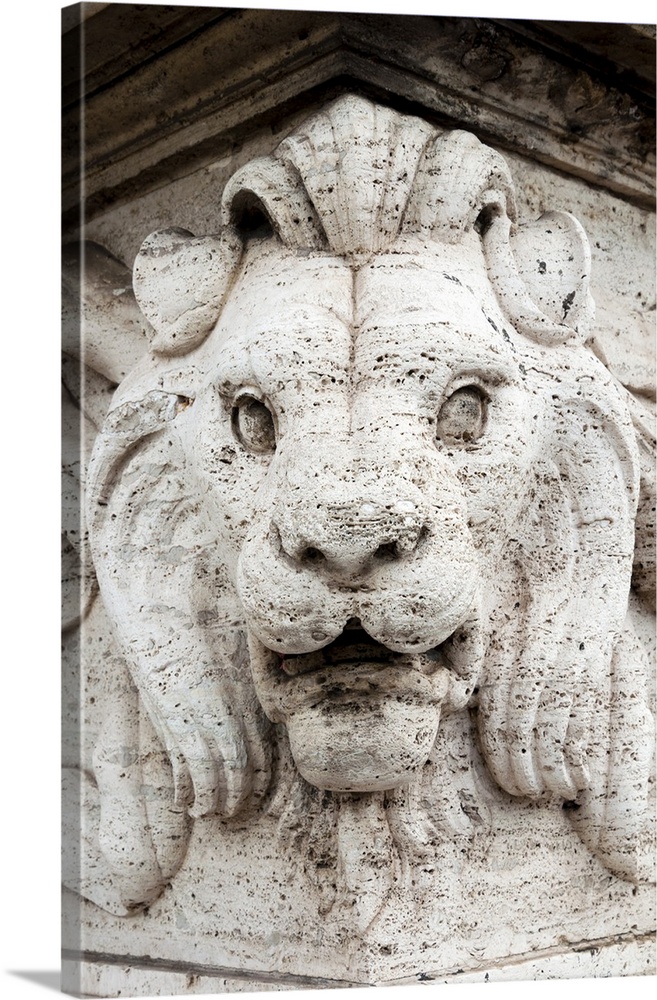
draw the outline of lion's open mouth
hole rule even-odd
[[[434,742],[445,701],[455,680],[448,658],[454,635],[443,644],[424,652],[396,652],[368,634],[359,619],[350,619],[339,636],[318,651],[285,655],[267,648],[251,634],[249,640],[252,673],[259,699],[271,721],[286,724],[292,757],[305,780],[319,788],[342,792],[362,792],[393,788],[406,782],[426,761]]]
[[[310,653],[300,654],[279,654],[281,670],[290,677],[309,674],[332,667],[347,667],[351,665],[366,665],[370,667],[381,667],[392,666],[413,668],[427,674],[433,673],[440,661],[440,646],[421,655],[395,652],[370,636],[357,619],[350,619],[343,631],[334,641],[321,649]]]
[[[442,643],[425,651],[395,651],[372,637],[358,618],[349,619],[339,636],[321,649],[305,653],[280,653],[264,645],[252,631],[247,633],[252,674],[261,705],[272,722],[288,722],[295,714],[315,708],[332,712],[343,706],[369,706],[368,711],[377,705],[397,703],[435,704],[450,710],[464,706],[472,695],[481,663],[483,648],[478,618],[474,613]]]

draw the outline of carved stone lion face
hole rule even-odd
[[[143,243],[134,268],[135,296],[152,327],[149,353],[120,386],[94,450],[87,507],[100,590],[132,678],[171,767],[176,802],[194,815],[237,816],[268,795],[278,743],[265,718],[285,727],[296,768],[309,784],[335,793],[376,793],[398,788],[417,798],[443,713],[471,707],[483,757],[496,783],[510,795],[537,797],[547,792],[570,804],[569,819],[582,838],[614,872],[637,871],[635,817],[644,816],[652,718],[643,697],[641,652],[627,617],[639,480],[636,437],[623,393],[583,342],[592,316],[589,242],[573,216],[556,212],[517,226],[513,184],[503,159],[467,133],[438,134],[425,124],[353,97],[340,100],[283,142],[275,154],[242,167],[224,189],[220,233],[198,238],[183,230],[157,231]],[[269,228],[255,231],[248,218],[254,207]],[[609,752],[611,731],[631,753]]]
[[[428,249],[408,238],[354,270],[339,259],[318,254],[300,257],[271,241],[254,245],[207,346],[206,377],[188,417],[194,425],[197,470],[218,526],[245,617],[255,689],[268,718],[287,725],[295,761],[305,779],[322,788],[363,792],[404,784],[425,761],[434,742],[442,708],[462,707],[476,684],[482,651],[482,571],[523,499],[523,484],[536,447],[530,397],[510,340],[499,335],[506,323],[488,286],[475,242],[455,250]]]

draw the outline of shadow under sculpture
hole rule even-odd
[[[550,797],[608,871],[632,882],[646,877],[649,848],[647,800],[653,731],[645,658],[628,613],[640,487],[639,459],[628,394],[585,343],[595,313],[589,291],[590,249],[582,226],[570,214],[550,211],[533,224],[518,225],[512,179],[503,157],[464,131],[441,133],[426,123],[356,97],[343,97],[307,121],[267,156],[241,167],[224,190],[218,234],[199,238],[178,228],[151,234],[134,262],[133,288],[151,338],[143,358],[119,386],[94,448],[87,481],[87,515],[99,590],[132,681],[108,706],[86,797],[99,813],[95,860],[82,894],[115,913],[129,914],[155,899],[182,864],[193,819],[217,813],[227,825],[252,823],[274,810],[282,838],[301,843],[300,858],[319,885],[322,911],[349,900],[361,931],[369,926],[415,859],[435,855],[444,840],[486,827],[486,796]],[[471,713],[485,767],[470,764],[472,793],[452,800],[446,755],[437,753],[441,728],[452,713]],[[639,594],[651,588],[645,560],[633,580]]]

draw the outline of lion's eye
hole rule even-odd
[[[235,401],[231,416],[233,433],[236,438],[245,449],[254,453],[262,454],[274,452],[276,447],[276,438],[273,418],[271,413],[263,402],[251,395],[244,394]]]
[[[476,385],[470,385],[457,389],[443,404],[437,418],[436,436],[446,444],[456,444],[474,442],[483,434],[486,418],[487,401],[483,392]]]

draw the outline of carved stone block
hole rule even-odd
[[[66,869],[69,958],[87,960],[86,990],[150,989],[144,955],[158,974],[199,976],[216,989],[372,983],[472,975],[517,961],[531,979],[533,956],[554,956],[556,975],[639,973],[649,964],[653,906],[653,691],[646,643],[654,576],[651,422],[644,395],[609,357],[609,322],[593,307],[591,244],[581,223],[558,202],[529,220],[506,158],[466,130],[446,130],[358,95],[347,93],[298,123],[270,152],[245,161],[223,186],[214,229],[207,234],[170,226],[145,237],[131,271],[97,243],[84,248],[82,315],[88,341],[84,396],[89,465],[69,477],[83,480],[83,542],[68,534],[70,576],[80,553],[85,600],[68,618],[66,656],[83,664],[81,707],[66,771],[71,852]],[[577,973],[571,959],[582,940],[601,947],[602,960]],[[113,978],[109,954],[133,968],[132,979]]]

